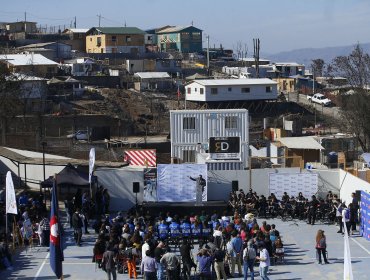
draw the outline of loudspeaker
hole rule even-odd
[[[357,200],[358,204],[360,204],[361,200],[361,190],[356,190],[355,193],[355,197]]]
[[[140,186],[139,182],[133,182],[133,193],[139,193],[140,191]]]
[[[238,191],[239,187],[238,189],[238,181],[232,181],[232,191]]]

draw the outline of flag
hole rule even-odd
[[[15,195],[14,186],[12,178],[11,173],[12,172],[8,171],[6,177],[6,213],[17,214],[18,214],[17,209],[16,199]]]
[[[54,181],[52,192],[51,210],[50,219],[50,265],[56,276],[59,280],[63,275],[62,268],[62,263],[64,259],[63,255],[61,238],[60,234],[59,225],[58,208],[57,189],[56,191],[57,186],[55,180]]]
[[[350,250],[348,233],[345,220],[345,215],[343,215],[343,218],[342,218],[344,226],[343,225],[344,231],[344,262],[343,279],[346,280],[354,280],[353,275],[351,261],[351,255]],[[346,209],[346,211],[351,211],[348,209]]]
[[[95,159],[95,148],[91,148],[89,155],[89,183],[91,183],[91,179],[93,174]]]
[[[179,85],[177,91],[177,96],[178,100],[179,100],[181,96],[181,91],[180,93]]]

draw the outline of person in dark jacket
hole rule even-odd
[[[111,275],[113,278],[113,280],[116,280],[117,278],[116,269],[116,265],[115,258],[116,258],[114,250],[114,244],[110,243],[107,248],[103,255],[102,264],[103,270],[105,270],[107,277],[108,280],[111,280]]]
[[[82,232],[83,223],[82,220],[79,208],[78,207],[72,217],[72,223],[74,230],[74,235],[76,243],[79,246],[81,246]]]
[[[191,257],[191,246],[187,238],[184,238],[180,247],[180,252],[183,265],[183,274],[185,278],[189,280],[190,279],[191,271],[192,267],[196,267],[196,266]]]
[[[319,202],[313,194],[312,199],[313,200],[309,203],[308,214],[308,224],[310,224],[314,225],[315,223],[316,218],[316,214],[317,208],[319,204]]]

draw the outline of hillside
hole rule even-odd
[[[270,60],[274,62],[297,62],[305,65],[309,69],[313,59],[317,59],[319,58],[323,59],[326,63],[330,63],[335,57],[345,55],[349,55],[352,51],[355,44],[354,45],[348,46],[329,47],[323,48],[309,48],[299,49],[272,54],[265,54],[263,57]],[[364,43],[366,44],[361,44],[361,46],[365,52],[370,53],[370,43]]]

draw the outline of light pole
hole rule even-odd
[[[45,162],[45,146],[47,146],[47,142],[46,141],[42,141],[41,143],[42,147],[43,161],[43,179],[45,182],[46,178]]]

